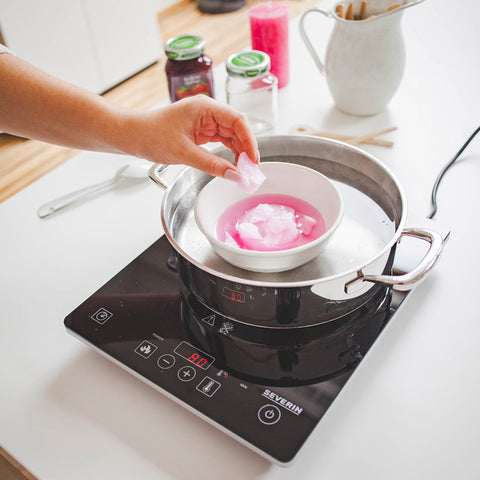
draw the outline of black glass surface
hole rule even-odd
[[[290,387],[274,387],[253,383],[225,371],[214,357],[194,342],[184,327],[181,316],[182,302],[172,249],[166,237],[162,237],[65,318],[65,325],[71,333],[98,349],[159,389],[166,392],[229,431],[233,436],[263,452],[266,456],[279,463],[290,463],[353,372],[353,369],[323,382],[310,385]],[[201,318],[208,325],[209,315]]]

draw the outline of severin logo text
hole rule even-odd
[[[262,395],[272,401],[286,409],[294,414],[299,415],[302,413],[303,409],[304,408],[300,407],[281,396],[269,390],[270,389],[265,389]]]

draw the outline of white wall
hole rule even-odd
[[[0,25],[5,43],[19,56],[52,74],[95,92],[100,93],[114,86],[159,59],[162,51],[160,34],[156,17],[160,0],[0,0]]]

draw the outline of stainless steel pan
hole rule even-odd
[[[369,297],[369,291],[376,285],[401,290],[409,290],[422,281],[435,264],[443,248],[444,241],[440,234],[427,228],[406,228],[407,209],[405,196],[402,188],[392,172],[371,155],[355,147],[337,141],[305,136],[273,136],[258,138],[262,162],[283,161],[300,164],[319,171],[334,181],[344,199],[344,219],[327,246],[314,260],[303,266],[290,271],[278,273],[258,273],[246,271],[229,264],[216,255],[196,224],[193,213],[195,200],[199,192],[213,178],[203,172],[190,168],[185,169],[166,190],[162,206],[162,221],[166,236],[184,263],[202,272],[197,283],[208,281],[221,285],[238,286],[241,291],[256,290],[257,301],[260,289],[278,303],[276,292],[291,289],[308,290],[319,297],[319,301],[346,305],[346,309],[355,308]],[[429,244],[428,251],[413,270],[401,276],[392,275],[389,266],[397,244],[403,236],[415,237]],[[198,297],[207,305],[228,312],[228,302],[212,302],[210,293],[200,292]],[[163,188],[167,187],[159,168],[151,168],[150,177]],[[233,162],[233,154],[228,150],[223,148],[215,152]],[[192,283],[192,278],[184,278],[185,283]]]

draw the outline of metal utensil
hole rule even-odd
[[[148,171],[150,167],[150,163],[130,163],[119,168],[113,177],[104,181],[95,184],[69,193],[44,204],[37,210],[37,213],[40,218],[45,218],[57,211],[83,199],[93,194],[109,188],[113,186],[122,178],[148,178]]]

